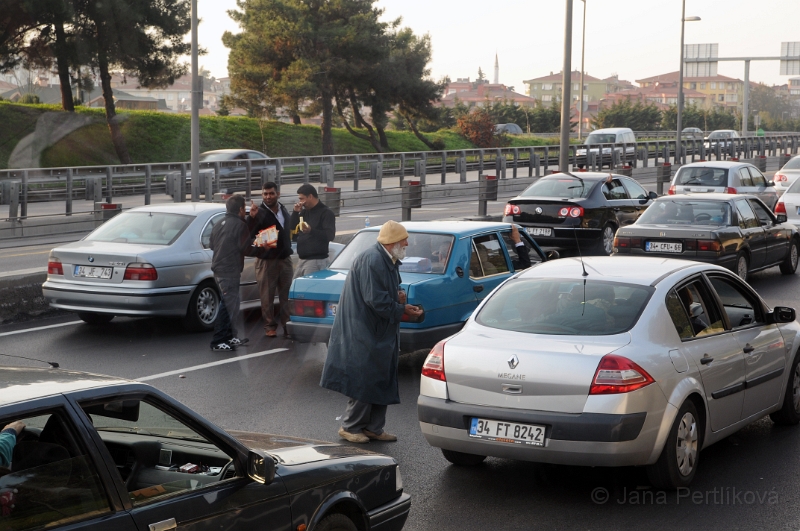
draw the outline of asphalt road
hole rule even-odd
[[[400,378],[401,404],[389,408],[387,430],[400,436],[397,443],[369,443],[369,448],[397,458],[414,504],[406,530],[566,529],[603,530],[635,529],[670,530],[800,529],[800,427],[782,428],[764,419],[703,451],[698,474],[690,490],[667,493],[650,489],[643,470],[635,468],[608,469],[545,465],[491,458],[476,468],[460,468],[449,465],[437,450],[428,446],[419,430],[415,411],[424,352],[401,357]],[[258,315],[250,314],[243,325],[252,343],[227,357],[209,351],[210,334],[186,334],[170,320],[118,318],[108,325],[93,328],[68,316],[0,327],[1,353],[56,361],[64,368],[111,374],[127,378],[141,378],[162,389],[224,428],[279,433],[337,442],[338,415],[343,414],[346,398],[317,386],[327,351],[325,345],[299,345],[281,338],[265,339]],[[775,269],[755,274],[750,282],[771,305],[796,305],[800,295],[800,274],[785,278]],[[0,364],[18,365],[36,363],[12,358],[0,358]],[[201,369],[196,366],[217,362],[222,363]]]

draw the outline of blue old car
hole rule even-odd
[[[458,332],[482,299],[496,287],[520,268],[520,263],[511,238],[511,224],[461,221],[443,222],[402,222],[409,233],[409,244],[401,268],[401,286],[407,293],[408,303],[421,306],[425,312],[416,322],[402,321],[400,331],[401,350],[410,351],[431,347],[440,340]],[[331,264],[329,268],[295,280],[291,287],[289,332],[297,341],[327,343],[346,278],[356,256],[376,243],[380,227],[361,230]],[[547,260],[546,255],[528,235],[521,232],[522,239],[528,249],[531,262],[535,264]]]

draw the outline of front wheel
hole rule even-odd
[[[213,330],[220,308],[220,296],[215,284],[212,280],[207,280],[199,285],[192,295],[183,322],[184,326],[188,331],[197,332]]]
[[[486,456],[464,453],[450,450],[442,449],[443,456],[452,464],[460,466],[475,466],[483,462],[486,458]]]
[[[701,428],[696,408],[693,402],[687,400],[682,405],[669,432],[665,445],[656,463],[647,467],[647,475],[654,487],[661,489],[675,489],[688,486],[694,478],[697,468],[699,457],[701,439],[700,432]]]
[[[358,529],[351,519],[343,514],[336,513],[327,516],[320,521],[319,525],[314,528],[318,531],[358,531]]]
[[[81,320],[90,325],[100,325],[108,323],[115,317],[113,314],[106,314],[90,312],[78,312],[77,315]]]
[[[782,425],[797,425],[800,421],[800,356],[796,355],[789,372],[787,385],[781,409],[769,415],[771,419],[774,423]]]
[[[798,241],[794,238],[790,243],[790,248],[788,253],[784,260],[780,265],[780,269],[781,273],[786,275],[790,274],[794,274],[798,266]]]

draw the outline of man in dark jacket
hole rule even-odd
[[[288,224],[290,220],[289,213],[279,201],[280,193],[275,182],[265,182],[262,191],[262,204],[256,208],[255,202],[252,203],[248,220],[251,236],[255,237],[259,232],[272,226],[276,228],[278,237],[276,248],[265,248],[262,258],[256,261],[255,272],[258,285],[263,319],[265,324],[265,336],[276,337],[278,324],[275,319],[274,297],[277,290],[279,300],[280,322],[284,330],[284,336],[288,336],[285,326],[289,319],[288,297],[293,274],[291,238]]]
[[[345,282],[329,341],[328,353],[320,383],[322,387],[344,394],[349,399],[338,435],[351,442],[366,443],[371,439],[382,441],[396,441],[397,437],[384,431],[387,405],[400,403],[397,376],[399,353],[399,326],[404,313],[413,319],[423,314],[420,308],[406,303],[406,294],[400,290],[400,259],[405,257],[408,234],[404,226],[389,220],[381,228],[377,243],[356,257]]]
[[[240,296],[240,282],[245,256],[260,256],[262,250],[252,246],[252,240],[246,221],[245,201],[243,196],[235,195],[226,200],[226,214],[223,220],[214,226],[211,233],[209,248],[213,251],[212,270],[222,298],[211,344],[212,350],[219,352],[229,352],[248,342],[248,338],[239,338],[234,323],[239,314]]]
[[[294,274],[294,278],[306,275],[316,271],[323,270],[328,267],[329,245],[336,235],[335,216],[331,210],[319,200],[317,191],[313,185],[306,183],[297,190],[298,196],[298,201],[294,206],[290,223],[292,234],[297,234],[297,249],[299,260]],[[300,225],[301,216],[303,221],[302,227]]]

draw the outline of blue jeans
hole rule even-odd
[[[237,336],[237,331],[234,323],[238,319],[240,302],[240,276],[234,277],[215,277],[216,282],[221,296],[219,311],[215,324],[214,335],[211,341],[211,348],[219,344],[227,342]]]

